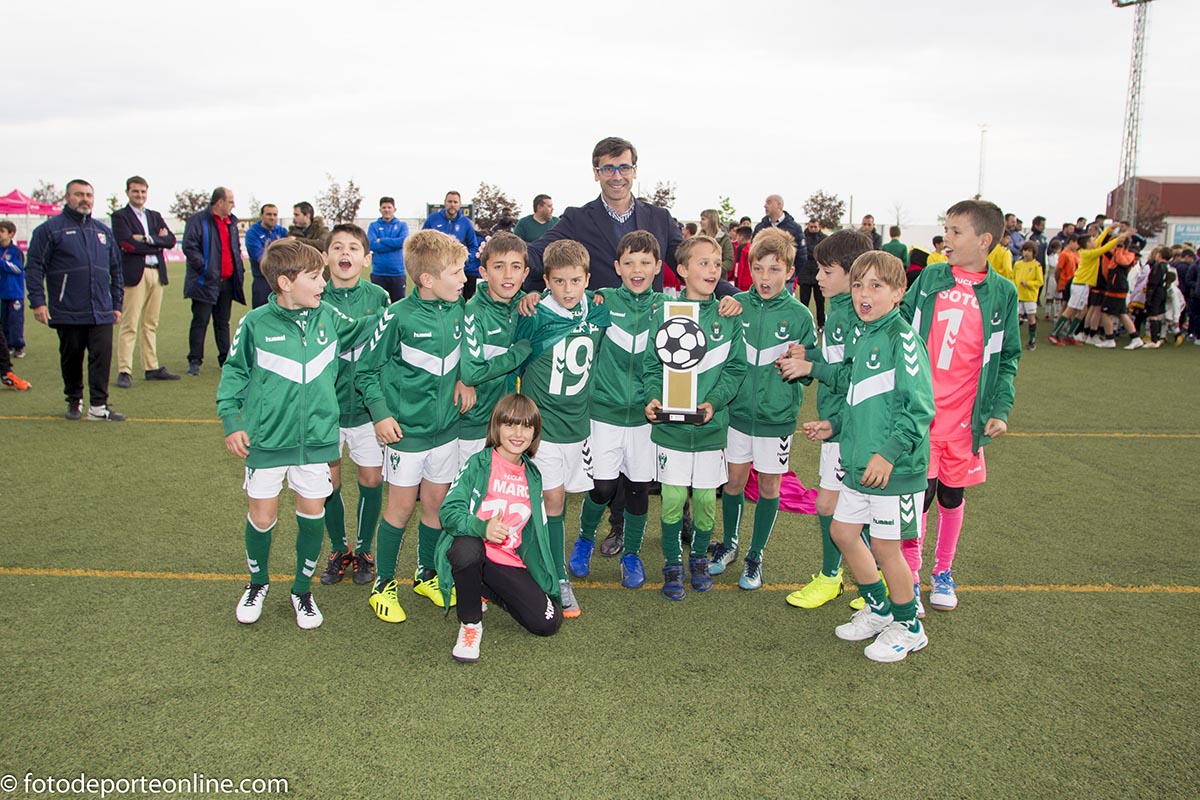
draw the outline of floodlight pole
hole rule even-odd
[[[979,125],[980,129],[980,141],[979,164],[977,195],[978,198],[982,198],[984,185],[985,159],[987,124],[983,123]]]
[[[1124,124],[1120,168],[1120,201],[1117,211],[1118,218],[1132,225],[1136,214],[1137,200],[1136,179],[1140,121],[1141,94],[1144,50],[1149,0],[1113,0],[1113,5],[1119,8],[1131,5],[1136,6],[1132,49]]]

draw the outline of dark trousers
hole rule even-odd
[[[12,363],[6,338],[2,326],[0,326],[0,375],[5,375],[12,371]]]
[[[267,303],[271,289],[269,283],[256,263],[251,262],[252,283],[251,308],[258,308]]]
[[[192,300],[192,320],[189,333],[189,352],[187,358],[189,363],[202,364],[204,356],[204,339],[211,319],[214,337],[218,352],[218,363],[223,365],[230,347],[230,331],[229,326],[231,315],[233,294],[232,280],[223,280],[221,284],[217,302],[213,304]]]
[[[5,299],[0,302],[0,325],[3,329],[9,348],[20,349],[26,346],[24,334],[24,311],[25,303],[23,299]]]
[[[475,294],[478,278],[468,275],[462,292],[464,300],[470,299]]]
[[[815,297],[816,314],[817,328],[824,328],[826,316],[825,299],[818,284],[800,284],[800,300],[803,305],[808,306],[810,297]]]
[[[394,276],[386,275],[379,275],[372,273],[370,277],[371,282],[384,288],[388,293],[390,300],[394,303],[404,298],[406,294],[406,286],[407,280],[405,275]]]
[[[497,564],[487,559],[483,539],[471,536],[459,536],[454,538],[448,553],[457,596],[457,614],[461,623],[470,624],[481,622],[483,616],[481,599],[485,594],[490,602],[507,611],[524,628],[535,635],[550,636],[558,631],[562,620],[561,607],[553,602],[537,584],[526,569]]]
[[[55,329],[59,337],[60,364],[66,400],[71,404],[83,398],[83,363],[85,350],[87,354],[89,399],[91,406],[103,406],[107,404],[113,342],[113,324],[100,325],[59,325]]]

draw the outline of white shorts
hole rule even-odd
[[[1070,293],[1068,303],[1068,307],[1076,310],[1086,310],[1090,287],[1085,285],[1072,283],[1070,289]]]
[[[657,450],[657,478],[660,483],[675,486],[691,487],[697,489],[714,489],[723,486],[728,480],[727,464],[724,450],[705,451],[694,453],[673,450],[659,446]]]
[[[634,427],[623,427],[592,420],[590,441],[593,445],[594,479],[601,480],[617,479],[622,472],[633,482],[651,482],[655,476],[654,462],[657,448],[650,438],[650,423]]]
[[[339,456],[342,451],[342,445],[348,444],[352,462],[356,465],[362,467],[382,467],[384,458],[383,452],[385,448],[377,439],[373,424],[367,423],[353,428],[339,428]]]
[[[285,476],[289,487],[294,493],[306,499],[321,499],[329,497],[333,491],[331,475],[328,463],[262,468],[246,468],[243,488],[251,499],[272,499],[278,497],[282,489]]]
[[[1038,306],[1036,301],[1018,301],[1018,312],[1019,316],[1036,316],[1037,312]]]
[[[745,464],[752,463],[755,470],[763,474],[783,474],[788,472],[791,446],[793,438],[791,435],[784,437],[752,437],[731,427],[728,430],[726,453],[726,461],[731,464]]]
[[[384,467],[384,477],[387,483],[400,487],[410,487],[419,485],[423,479],[435,484],[450,484],[459,471],[459,453],[457,439],[430,450],[408,453],[387,446]]]
[[[847,487],[842,488],[833,517],[835,521],[846,523],[869,525],[871,538],[890,540],[914,540],[918,538],[918,526],[923,509],[924,491],[903,495],[869,495]]]
[[[840,442],[822,442],[819,467],[819,488],[840,493],[843,489],[843,480],[845,473],[841,463],[840,452]]]
[[[467,439],[457,439],[459,458],[459,468],[461,468],[471,456],[483,450],[486,445],[486,437],[482,438],[466,440]]]
[[[580,493],[589,491],[594,487],[592,473],[593,463],[589,440],[566,444],[541,441],[534,462],[540,471],[544,490],[553,489],[564,485],[566,493]]]

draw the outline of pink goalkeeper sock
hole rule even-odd
[[[919,575],[922,564],[922,556],[923,544],[927,527],[927,520],[928,512],[924,511],[921,517],[918,539],[912,540],[904,540],[901,544],[903,554],[913,574],[914,583],[919,583]]]
[[[934,572],[940,573],[952,568],[958,542],[961,532],[965,509],[965,501],[955,508],[949,510],[938,503],[938,525]]]

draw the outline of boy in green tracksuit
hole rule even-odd
[[[462,288],[465,283],[466,248],[455,239],[432,229],[411,236],[404,244],[405,263],[417,291],[387,308],[358,365],[357,384],[373,420],[377,438],[386,445],[384,475],[391,488],[378,535],[377,579],[369,601],[378,618],[386,622],[402,622],[406,617],[398,601],[395,569],[406,526],[415,508],[419,488],[421,503],[414,591],[442,607],[444,602],[434,567],[434,553],[441,530],[439,507],[459,466],[457,438],[460,413],[466,413],[474,403],[475,391],[458,380],[463,318]]]
[[[594,303],[592,293],[586,290],[590,272],[589,252],[580,243],[564,239],[547,246],[542,258],[549,295],[539,302],[532,316],[519,316],[513,340],[530,342],[531,352],[522,369],[518,390],[536,403],[543,421],[542,441],[534,461],[542,475],[544,496],[553,557],[558,571],[564,618],[576,618],[582,613],[565,569],[564,511],[566,493],[586,492],[593,488],[589,414],[592,392],[591,372],[596,346],[610,322],[608,307]]]
[[[684,600],[681,532],[683,508],[690,486],[693,490],[693,536],[689,561],[692,589],[701,593],[712,589],[707,550],[715,523],[715,492],[728,478],[724,457],[729,421],[729,407],[747,371],[741,320],[720,317],[714,293],[722,271],[722,247],[712,238],[700,234],[684,241],[677,250],[678,272],[685,285],[680,302],[699,303],[699,325],[707,341],[706,353],[695,368],[697,411],[705,416],[701,423],[656,422],[662,403],[664,365],[659,360],[655,346],[647,346],[644,358],[643,385],[646,417],[654,423],[651,436],[657,447],[657,474],[662,486],[662,543],[665,561],[662,593],[670,600]],[[664,310],[656,315],[651,327],[652,336],[665,321],[670,305],[664,302]]]
[[[332,549],[320,583],[328,585],[340,582],[347,568],[352,569],[355,584],[370,584],[376,577],[371,549],[382,506],[382,479],[383,451],[376,437],[369,413],[354,383],[356,363],[365,345],[345,342],[338,354],[337,396],[341,412],[338,457],[329,463],[333,490],[325,504],[325,526]],[[322,298],[351,318],[378,316],[390,303],[388,293],[381,287],[360,279],[364,268],[370,261],[369,241],[364,231],[354,224],[339,224],[334,227],[326,243],[326,266],[331,286],[327,286]],[[345,510],[341,493],[341,446],[348,445],[351,459],[357,468],[358,495],[356,537],[353,552],[346,541]]]
[[[464,344],[460,366],[461,381],[476,390],[476,404],[461,417],[458,439],[460,465],[465,464],[468,458],[484,448],[490,418],[497,401],[506,393],[510,376],[532,352],[529,341],[512,341],[517,319],[517,304],[524,293],[521,287],[528,272],[526,243],[514,234],[500,232],[490,237],[480,252],[480,283],[474,295],[467,301],[464,313]]]
[[[830,531],[843,477],[839,436],[832,433],[830,420],[840,416],[845,404],[847,373],[841,368],[848,350],[853,343],[859,320],[852,307],[849,275],[850,267],[859,256],[873,249],[871,239],[857,230],[847,229],[834,233],[819,243],[812,253],[818,264],[817,281],[829,303],[823,341],[821,348],[796,353],[779,362],[780,373],[786,378],[796,378],[796,366],[806,359],[811,362],[810,378],[820,382],[817,398],[818,421],[803,424],[804,435],[811,441],[820,442],[819,487],[816,504],[822,544],[822,566],[806,585],[785,598],[790,606],[810,609],[819,607],[839,596],[844,590],[841,552],[833,541]]]
[[[898,307],[907,283],[904,267],[896,256],[874,250],[857,258],[850,272],[852,301],[862,325],[849,357],[847,399],[842,413],[831,421],[831,433],[841,433],[841,455],[844,472],[843,485],[834,514],[832,536],[853,572],[866,605],[834,631],[842,640],[859,641],[876,637],[863,651],[870,660],[893,663],[926,646],[929,640],[917,615],[917,602],[901,547],[902,541],[916,539],[929,459],[929,427],[934,415],[933,392],[928,355],[918,334],[902,317]],[[862,526],[870,524],[870,547],[861,538]],[[890,589],[891,597],[875,571],[877,562]]]
[[[804,389],[800,381],[782,379],[774,363],[786,354],[792,343],[810,349],[815,346],[815,327],[811,312],[785,289],[794,273],[795,241],[789,234],[769,226],[754,237],[749,254],[752,289],[735,296],[743,305],[741,324],[747,362],[747,374],[729,409],[730,424],[726,454],[729,478],[722,495],[724,541],[716,546],[711,557],[709,574],[719,574],[736,559],[746,483],[752,467],[758,473],[759,496],[755,510],[752,538],[738,583],[741,589],[754,590],[762,586],[762,556],[777,517],[782,474],[788,471],[793,433]]]
[[[332,487],[328,463],[338,455],[340,415],[336,392],[337,353],[346,346],[354,346],[368,336],[374,319],[352,320],[322,299],[325,260],[317,250],[292,239],[273,243],[265,252],[260,268],[274,291],[267,304],[246,314],[235,332],[217,392],[217,409],[223,424],[227,450],[246,461],[244,488],[250,500],[244,536],[250,579],[236,608],[236,618],[243,624],[258,622],[269,587],[268,559],[284,478],[294,493],[298,528],[296,543],[296,570],[290,596],[299,628],[318,628],[324,620],[311,595],[311,580],[320,555],[325,501]]]

